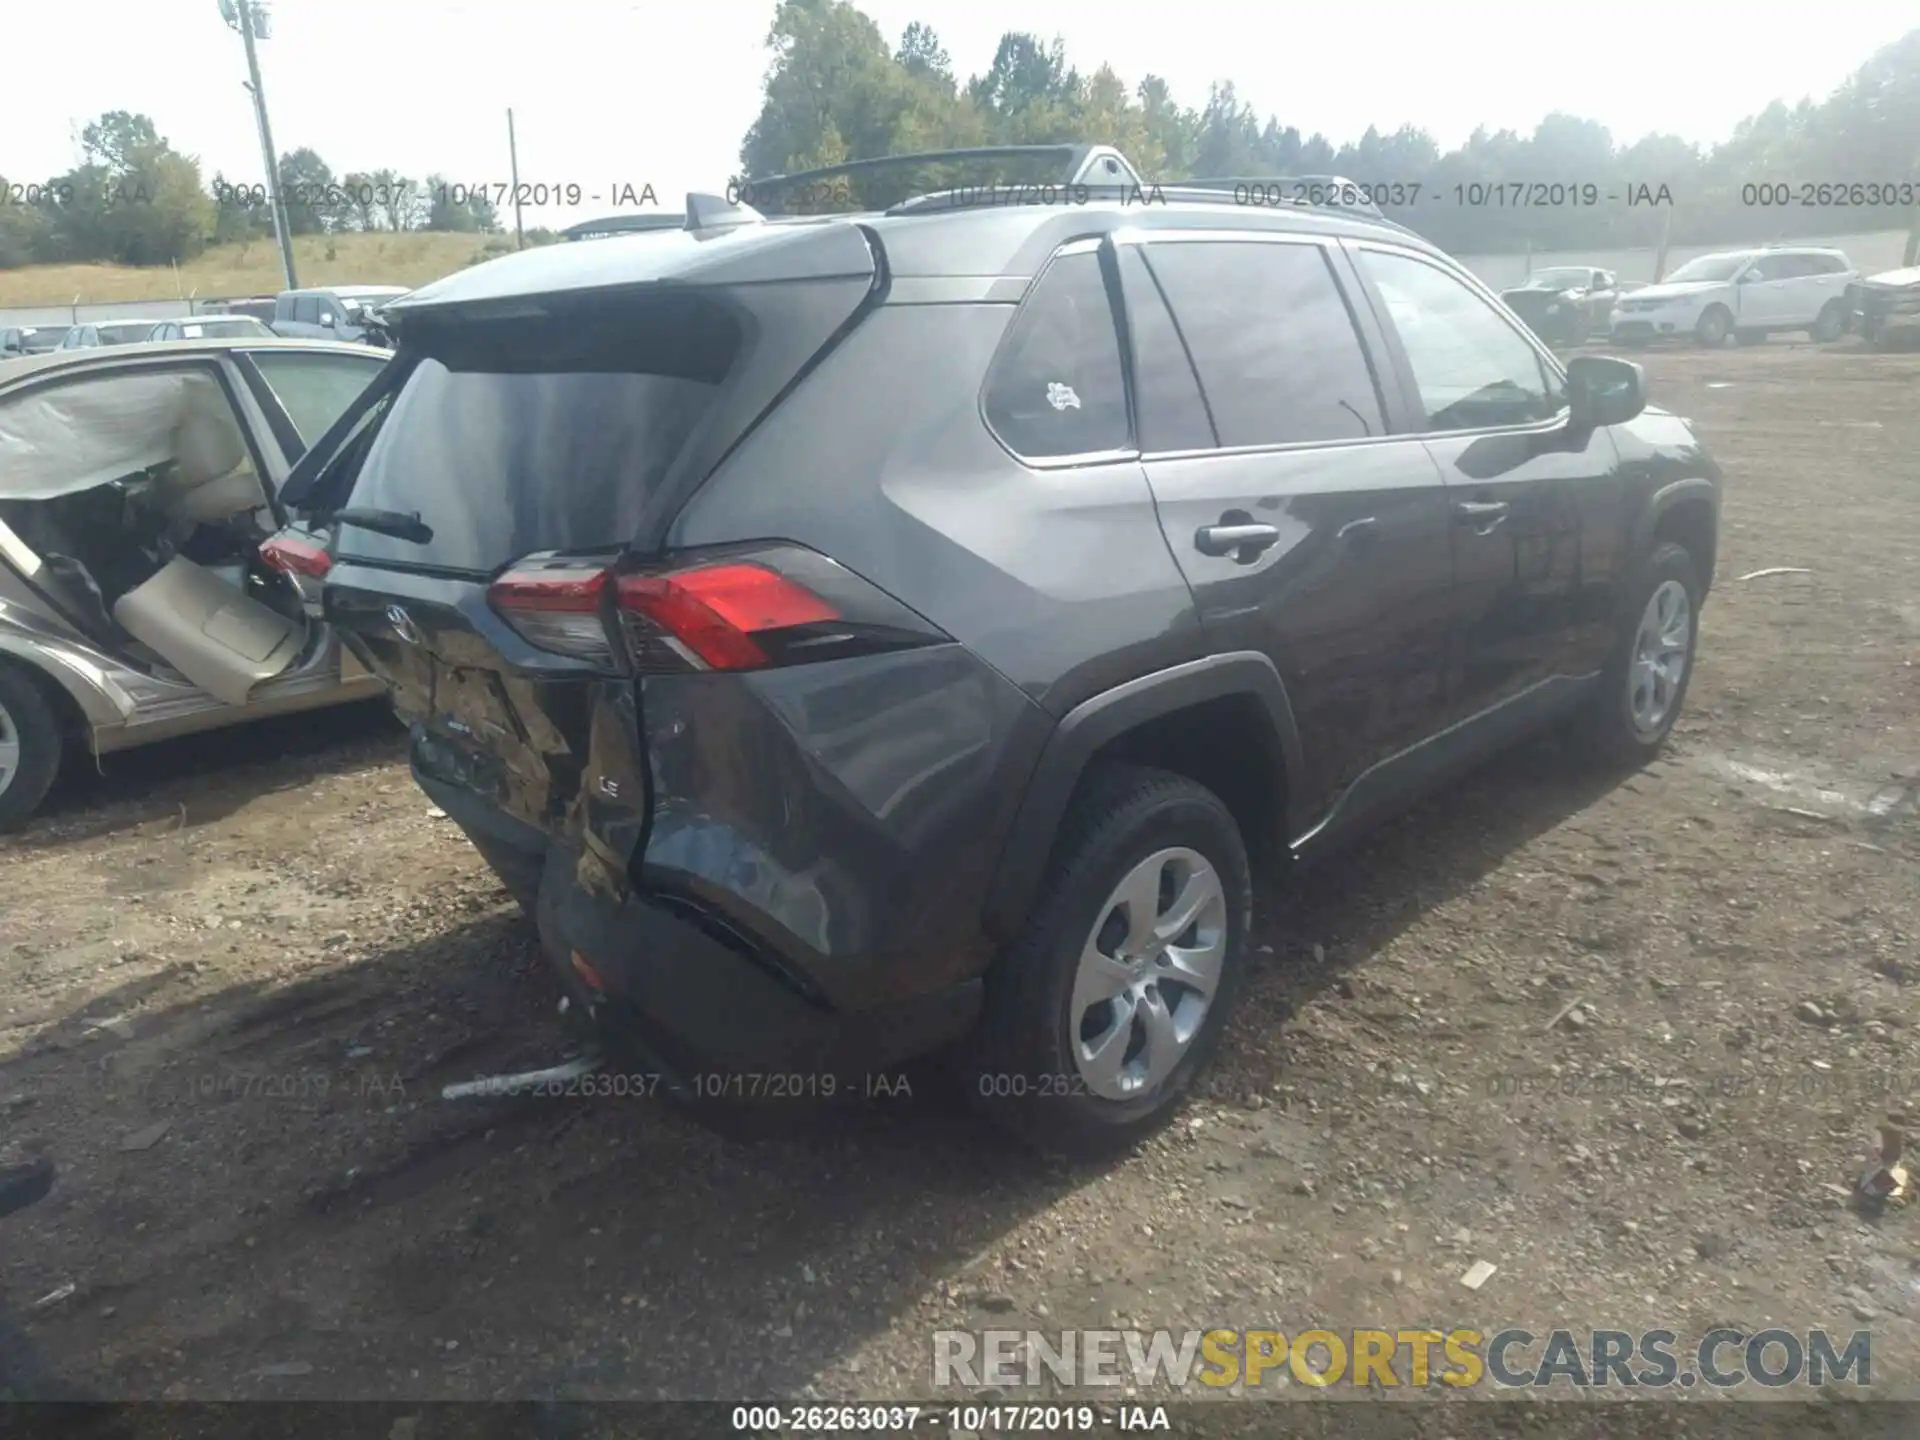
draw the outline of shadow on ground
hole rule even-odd
[[[8,1272],[69,1275],[74,1291],[32,1317],[37,1340],[56,1366],[108,1396],[214,1398],[789,1397],[892,1325],[923,1347],[932,1328],[988,1324],[993,1297],[976,1260],[1017,1226],[1037,1246],[1072,1243],[1032,1220],[1071,1190],[1099,1184],[1103,1168],[1054,1163],[1011,1148],[927,1071],[911,1071],[912,1094],[863,1099],[825,1114],[781,1113],[775,1139],[731,1139],[635,1093],[445,1103],[445,1082],[553,1062],[568,1049],[532,930],[502,894],[474,914],[270,991],[251,985],[167,1003],[151,979],[98,998],[0,1068],[9,1125],[62,1164],[54,1195],[10,1224]],[[1589,804],[1614,781],[1571,766],[1551,741],[1508,755],[1307,876],[1262,924],[1255,976],[1226,1048],[1237,1076],[1268,1083],[1288,1016],[1437,904],[1475,884],[1515,849]],[[295,754],[296,777],[340,762],[318,749]],[[91,1023],[107,1013],[131,1015],[131,1034],[104,1033]],[[259,760],[259,785],[303,784]],[[164,1121],[165,1134],[134,1150],[128,1144]],[[378,752],[385,736],[350,743]]]
[[[77,742],[39,815],[21,833],[0,842],[0,846],[36,849],[67,844],[165,820],[189,828],[227,817],[261,795],[308,785],[321,775],[404,759],[405,737],[387,702],[382,699],[262,720],[135,748],[95,759]]]

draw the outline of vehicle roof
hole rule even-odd
[[[325,294],[340,297],[356,297],[375,294],[408,294],[408,287],[392,285],[356,285],[313,286],[281,291],[280,295],[296,296]]]
[[[1865,277],[1868,284],[1904,287],[1920,283],[1920,266],[1909,266],[1876,273]]]
[[[350,354],[388,360],[390,352],[374,347],[342,342],[276,337],[202,337],[185,341],[139,342],[120,346],[60,351],[18,358],[0,372],[0,381],[9,386],[24,378],[43,376],[56,370],[112,367],[144,358],[184,359],[197,356],[216,355],[231,350],[282,350]]]
[[[1096,199],[1077,205],[1008,205],[931,208],[917,213],[779,217],[707,230],[660,230],[539,247],[502,256],[422,286],[387,310],[397,317],[452,306],[485,305],[651,283],[740,284],[792,278],[850,278],[870,274],[874,265],[866,234],[879,238],[891,278],[1030,279],[1058,246],[1074,238],[1136,228],[1301,233],[1377,239],[1439,253],[1428,241],[1394,224],[1334,210],[1242,205],[1225,195],[1219,200],[1128,201]],[[1024,285],[995,294],[998,298],[1017,299]]]
[[[1693,260],[1746,257],[1768,254],[1815,254],[1844,258],[1845,252],[1836,247],[1805,244],[1762,244],[1704,252]]]

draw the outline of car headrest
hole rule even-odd
[[[212,483],[237,469],[246,458],[245,443],[221,395],[215,390],[197,385],[190,388],[173,441],[179,483],[189,487]]]

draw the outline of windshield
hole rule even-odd
[[[1679,283],[1721,281],[1730,280],[1747,262],[1749,257],[1743,254],[1701,256],[1683,265],[1666,277],[1665,283]]]
[[[1591,276],[1589,271],[1575,268],[1558,268],[1539,271],[1528,277],[1528,286],[1543,288],[1559,288],[1584,287],[1589,283]]]
[[[100,343],[104,345],[114,345],[140,342],[148,337],[159,322],[152,321],[100,325],[98,329]]]
[[[28,330],[22,336],[22,347],[25,353],[46,353],[58,347],[67,334],[70,327],[57,327],[53,328]]]
[[[184,337],[188,339],[234,337],[270,337],[274,333],[260,322],[249,317],[229,317],[225,318],[185,321],[181,322]]]

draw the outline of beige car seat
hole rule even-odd
[[[158,497],[167,518],[190,525],[217,522],[260,509],[267,503],[243,439],[222,391],[212,382],[196,378],[187,389],[180,420],[173,437],[175,467]]]
[[[254,686],[282,672],[298,657],[305,638],[304,626],[245,596],[233,586],[192,561],[176,556],[152,578],[120,598],[113,607],[114,618],[124,629],[201,688],[228,705],[245,705]]]
[[[176,555],[162,570],[113,604],[113,616],[122,628],[215,698],[237,707],[246,703],[254,686],[282,672],[297,659],[306,638],[304,626],[251,599],[227,581],[188,559]],[[180,529],[220,521],[264,507],[265,498],[245,444],[220,390],[207,381],[191,384],[173,440],[175,465],[158,496],[163,513]]]

